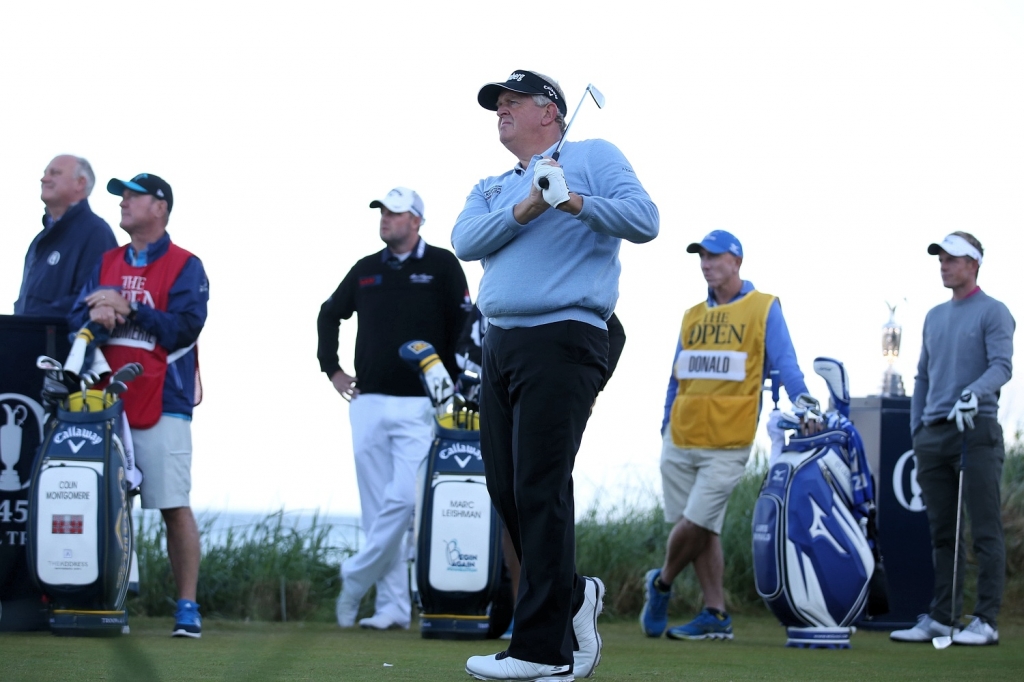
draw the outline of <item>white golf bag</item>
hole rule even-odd
[[[431,448],[419,471],[415,519],[416,549],[413,574],[417,601],[421,610],[420,618],[421,636],[426,639],[473,639],[496,638],[508,627],[513,611],[511,585],[503,581],[502,524],[488,494],[480,448],[479,417],[473,383],[464,375],[459,379],[459,392],[430,343],[412,340],[400,347],[400,356],[417,372],[437,411],[433,424],[434,438]]]
[[[859,434],[848,418],[849,398],[845,370],[839,361],[818,357],[814,369],[826,378],[837,410],[820,416],[826,428],[818,434],[807,436],[791,435],[787,443],[778,442],[785,429],[798,427],[800,420],[790,415],[781,415],[782,422],[773,435],[773,453],[766,478],[755,506],[752,523],[755,583],[759,596],[787,629],[787,646],[815,648],[850,648],[851,626],[862,616],[869,599],[878,550],[874,529],[874,495],[871,474]]]

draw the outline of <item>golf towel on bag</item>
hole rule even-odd
[[[868,526],[873,524],[874,498],[872,481],[860,437],[850,420],[831,412],[826,432],[809,437],[791,437],[780,456],[773,459],[755,506],[752,525],[755,583],[758,593],[787,630],[787,645],[819,648],[849,648],[850,627],[862,615],[869,596],[869,588],[876,563]]]

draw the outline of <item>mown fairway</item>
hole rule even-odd
[[[285,624],[206,621],[202,640],[170,639],[171,620],[135,618],[130,636],[112,640],[57,638],[45,633],[0,635],[0,679],[4,682],[66,680],[164,681],[181,680],[469,680],[463,669],[466,657],[502,649],[498,642],[450,642],[421,640],[417,631],[397,632],[341,631],[327,624]],[[735,621],[736,641],[694,643],[644,638],[633,621],[602,622],[600,630],[605,640],[604,657],[594,679],[603,680],[850,680],[856,682],[918,680],[932,682],[943,680],[1021,680],[1024,676],[1024,628],[1019,621],[1001,625],[1001,646],[984,648],[953,647],[938,652],[929,645],[898,645],[889,642],[886,633],[859,631],[854,637],[852,651],[809,651],[784,648],[784,631],[767,616],[740,615]]]

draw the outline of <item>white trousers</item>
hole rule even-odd
[[[346,593],[361,598],[372,585],[377,585],[375,612],[391,618],[393,622],[408,624],[411,618],[408,569],[409,549],[406,536],[412,525],[416,496],[416,479],[419,466],[428,453],[433,438],[431,420],[433,409],[428,398],[390,396],[379,394],[364,394],[352,399],[349,411],[361,508],[361,523],[365,537],[365,544],[358,553],[343,562],[341,574]]]

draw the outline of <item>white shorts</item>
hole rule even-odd
[[[671,435],[671,428],[666,426],[660,466],[664,500],[664,514],[667,522],[675,523],[684,517],[693,523],[716,534],[720,534],[724,521],[729,497],[744,473],[746,464],[749,459],[752,446],[733,449],[708,449],[682,448],[675,445]]]
[[[142,472],[141,499],[142,509],[167,509],[190,506],[189,494],[191,487],[191,466],[192,450],[190,421],[180,418],[162,415],[157,424],[148,429],[131,429],[136,465]]]

